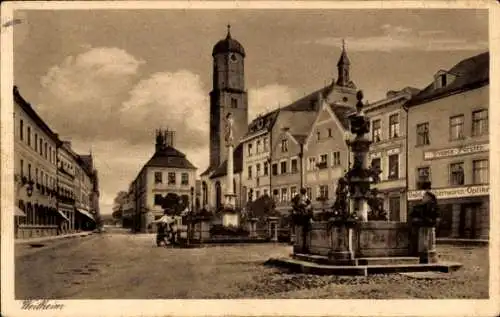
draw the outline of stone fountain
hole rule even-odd
[[[367,136],[370,130],[369,119],[363,114],[363,93],[358,91],[356,110],[349,118],[351,137],[346,142],[350,149],[353,159],[353,164],[343,177],[337,181],[336,200],[329,213],[328,220],[316,221],[313,214],[305,208],[294,205],[293,214],[296,237],[293,248],[293,253],[289,258],[269,259],[265,264],[283,267],[302,273],[351,275],[365,275],[379,273],[433,271],[447,272],[461,268],[461,263],[451,263],[439,262],[435,247],[435,232],[437,203],[428,190],[425,200],[410,214],[410,222],[387,221],[378,199],[376,190],[370,187],[373,183],[377,182],[381,171],[368,165],[368,153],[371,142]]]

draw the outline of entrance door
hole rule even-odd
[[[476,229],[475,231],[476,223],[476,215],[479,210],[480,204],[475,203],[473,204],[466,204],[462,205],[460,215],[459,232],[460,238],[468,239],[472,239],[476,237]]]

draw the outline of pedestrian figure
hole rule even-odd
[[[166,238],[167,236],[165,230],[166,232],[166,225],[163,223],[158,223],[157,225],[157,229],[156,242],[158,247],[160,247],[162,243],[166,246],[168,244]]]

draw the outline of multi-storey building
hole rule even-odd
[[[62,232],[66,233],[74,231],[75,217],[75,184],[77,158],[71,148],[71,143],[68,141],[61,141],[57,148],[57,176],[58,204],[57,209],[67,217],[68,221],[63,223],[61,227]]]
[[[41,118],[34,109],[20,94],[16,86],[14,88],[14,141],[15,178],[16,214],[15,218],[16,238],[27,238],[57,234],[60,222],[69,220],[65,215],[57,211],[57,174],[56,170],[57,164],[56,148],[59,141],[56,135]]]
[[[354,106],[344,103],[333,103],[325,102],[321,95],[318,101],[321,105],[321,109],[318,113],[305,141],[305,186],[309,196],[315,209],[323,209],[332,205],[335,199],[335,192],[338,179],[343,176],[349,165],[349,153],[346,141],[346,134],[349,130],[349,126],[348,115],[354,111]]]
[[[95,223],[95,219],[94,214],[96,213],[96,209],[92,200],[93,198],[93,193],[95,185],[94,183],[92,170],[88,167],[89,155],[76,155],[77,159],[74,187],[75,199],[75,208],[76,214],[74,226],[75,230],[80,230],[89,229],[93,227]]]
[[[370,135],[372,143],[370,147],[369,158],[371,166],[378,167],[381,171],[380,178],[380,182],[374,185],[378,190],[384,200],[384,209],[387,211],[389,220],[394,221],[406,221],[407,217],[407,200],[406,193],[407,189],[406,178],[406,124],[407,116],[403,106],[413,96],[417,94],[419,90],[411,87],[407,87],[399,91],[389,91],[385,98],[369,104],[363,109],[365,113],[370,119]]]
[[[162,206],[162,199],[170,193],[178,195],[186,207],[191,206],[191,190],[196,184],[196,168],[186,157],[183,153],[174,148],[174,131],[157,131],[155,152],[152,157],[142,168],[133,182],[131,186],[132,191],[135,192],[135,210],[136,215],[134,228],[138,231],[145,232],[152,229],[152,222],[162,217],[164,213]]]
[[[437,235],[443,237],[478,238],[487,239],[489,235],[489,139],[488,131],[489,91],[489,53],[484,53],[461,61],[448,71],[440,70],[434,75],[434,81],[413,98],[407,105],[408,113],[408,154],[408,185],[409,189],[408,200],[412,203],[421,198],[424,186],[430,182],[432,190],[437,197],[440,207],[441,219],[437,229]]]

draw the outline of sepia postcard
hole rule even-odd
[[[498,316],[499,142],[499,75],[500,3],[493,1],[14,1],[1,4],[1,316]]]

